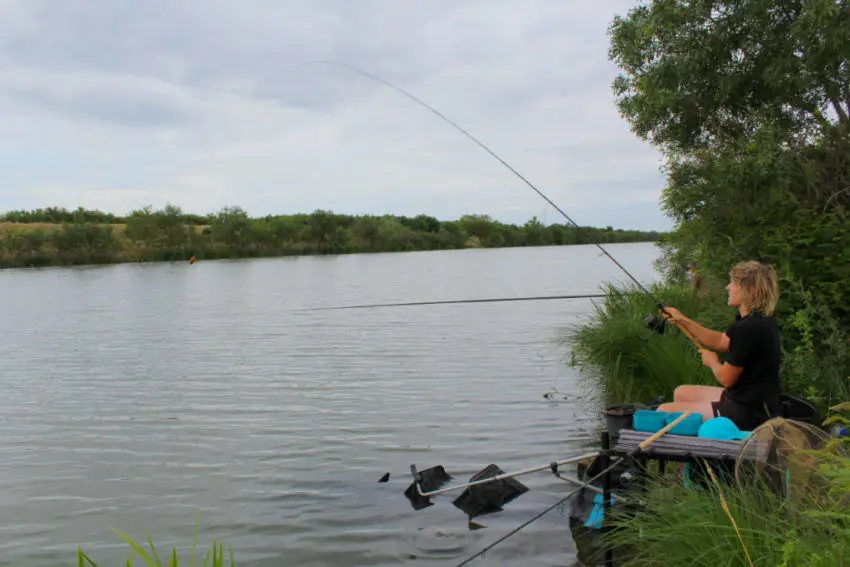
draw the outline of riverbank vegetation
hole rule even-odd
[[[151,207],[133,211],[125,217],[80,208],[74,211],[53,208],[30,211],[11,211],[0,217],[0,267],[63,265],[227,258],[243,258],[294,255],[429,250],[582,244],[597,242],[656,242],[664,235],[657,232],[574,226],[562,224],[543,225],[536,217],[521,225],[501,223],[486,215],[468,215],[453,221],[442,221],[427,215],[412,217],[385,215],[345,215],[319,210],[309,214],[282,215],[252,218],[240,207],[228,207],[215,214],[204,216],[186,214],[178,207],[169,204],[159,211]]]
[[[653,0],[612,21],[610,56],[622,71],[613,84],[619,110],[634,132],[657,147],[666,160],[667,184],[662,193],[662,206],[674,222],[674,230],[663,239],[664,254],[658,265],[665,277],[655,293],[667,303],[707,326],[723,329],[733,321],[734,311],[725,306],[729,270],[737,262],[756,259],[776,267],[781,294],[776,317],[781,329],[784,353],[783,385],[786,390],[812,398],[821,408],[847,398],[850,375],[850,172],[850,5],[832,0],[793,1],[767,0],[706,1],[686,3]],[[594,368],[610,402],[631,394],[643,400],[662,395],[670,397],[675,383],[711,381],[711,373],[696,364],[697,353],[676,330],[651,338],[640,328],[643,317],[658,310],[649,299],[630,289],[611,290],[590,325],[572,331],[568,338],[585,368]],[[694,261],[705,285],[703,293],[689,293],[685,263]]]
[[[640,499],[638,515],[619,509],[612,510],[610,526],[612,530],[604,537],[605,545],[614,545],[617,564],[639,567],[714,567],[718,565],[739,565],[743,567],[833,567],[850,565],[850,465],[845,452],[850,446],[835,439],[830,446],[806,452],[819,466],[806,472],[806,481],[798,480],[787,498],[771,488],[761,476],[746,484],[739,484],[730,478],[724,482],[720,471],[712,469],[706,482],[685,488],[680,475],[656,476]]]
[[[665,278],[652,293],[706,326],[725,330],[736,315],[725,303],[729,269],[739,261],[757,260],[774,265],[780,278],[781,296],[776,315],[782,333],[784,390],[810,399],[821,411],[850,398],[850,156],[850,5],[844,0],[754,0],[682,2],[648,0],[612,22],[610,56],[622,71],[613,84],[619,109],[634,133],[663,152],[667,182],[660,204],[674,222],[674,230],[663,241],[664,254],[658,265]],[[680,478],[657,479],[647,495],[647,513],[622,519],[611,540],[634,548],[629,565],[844,565],[849,523],[850,467],[846,458],[832,459],[821,453],[821,470],[836,498],[790,504],[769,494],[730,483],[721,489],[741,534],[737,533],[718,491],[683,489]],[[603,403],[652,402],[659,396],[669,399],[679,383],[716,384],[690,341],[674,327],[659,335],[646,327],[643,318],[658,311],[652,300],[634,288],[610,289],[588,324],[570,329],[564,337],[585,379],[595,386]],[[691,289],[684,268],[695,261],[706,286],[702,293]]]

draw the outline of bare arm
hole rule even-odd
[[[728,352],[729,348],[729,337],[724,333],[705,328],[694,321],[686,318],[681,324],[703,344],[708,348],[717,352]]]
[[[735,366],[728,363],[721,363],[718,358],[716,353],[709,351],[702,351],[703,363],[711,369],[716,378],[724,387],[728,388],[734,385],[738,380],[743,371],[742,367]]]
[[[668,306],[666,309],[669,315],[664,316],[675,325],[683,327],[708,349],[718,352],[728,352],[729,348],[729,337],[724,333],[705,328],[689,318],[683,315],[678,309]]]

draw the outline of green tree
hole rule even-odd
[[[186,225],[186,217],[180,207],[168,203],[163,210],[154,210],[152,206],[147,206],[141,209],[132,211],[126,220],[125,231],[127,238],[150,251],[155,251],[159,257],[165,258],[186,257],[188,248],[194,248],[189,235],[195,230]]]
[[[540,222],[536,216],[526,222],[522,229],[526,237],[527,244],[533,246],[548,245],[553,244],[553,238],[552,231]]]
[[[378,218],[373,216],[363,216],[356,219],[352,226],[352,232],[355,239],[368,249],[377,250],[380,248],[380,222]]]
[[[56,249],[60,264],[78,264],[107,262],[114,258],[118,247],[118,243],[114,232],[111,226],[101,226],[89,223],[63,223],[62,227],[49,233],[52,246]]]
[[[470,237],[477,237],[480,241],[485,242],[490,238],[491,233],[496,228],[493,219],[488,215],[464,215],[459,219],[459,223]]]
[[[211,222],[211,230],[213,238],[226,246],[235,250],[241,250],[246,248],[253,238],[251,221],[246,211],[240,207],[235,206],[233,207],[223,207]]]
[[[378,222],[377,233],[377,237],[381,250],[390,251],[402,251],[414,249],[412,245],[412,231],[395,218],[391,216],[382,216]]]
[[[312,243],[316,245],[321,251],[330,252],[336,252],[341,251],[346,242],[346,234],[344,230],[349,223],[343,215],[336,215],[332,211],[316,210],[309,217],[307,223],[308,236]]]
[[[850,109],[850,67],[850,12],[846,0],[741,0],[725,2],[713,0],[653,0],[630,11],[627,17],[617,17],[611,26],[611,57],[623,71],[614,83],[620,110],[638,135],[672,151],[686,154],[699,148],[716,148],[748,138],[765,129],[782,133],[787,142],[813,139],[838,124],[847,126]]]
[[[610,56],[622,70],[613,85],[619,109],[636,134],[657,146],[664,153],[669,182],[662,195],[663,209],[674,219],[676,228],[670,237],[672,259],[665,261],[675,271],[687,260],[699,259],[703,272],[721,281],[734,261],[757,258],[776,265],[785,280],[798,280],[832,308],[845,324],[850,324],[850,258],[846,253],[850,229],[845,212],[850,200],[850,8],[845,0],[776,0],[698,1],[654,0],[638,6],[612,23]],[[800,301],[785,287],[786,308],[793,309]]]

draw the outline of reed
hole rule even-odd
[[[660,314],[658,308],[646,295],[635,289],[621,289],[609,284],[602,289],[606,296],[595,305],[590,320],[566,328],[559,339],[572,354],[571,364],[581,370],[581,379],[588,390],[595,391],[601,403],[643,402],[650,403],[661,395],[671,401],[674,388],[684,383],[713,385],[715,381],[710,371],[702,365],[698,351],[682,332],[668,324],[662,335],[648,328],[645,322],[647,316]],[[654,286],[651,291],[663,304],[673,306],[706,324],[722,325],[721,321],[730,322],[735,315],[716,298],[698,296],[684,286]]]
[[[166,564],[162,562],[149,532],[148,535],[149,553],[139,543],[129,536],[113,528],[111,529],[131,547],[131,553],[126,562],[126,567],[132,567],[136,556],[140,557],[146,566],[153,567],[166,567]],[[202,567],[225,567],[224,544],[214,540],[204,557]],[[77,554],[77,561],[78,567],[101,567],[92,559],[78,545]],[[188,562],[189,567],[195,567],[199,524],[199,517],[196,517],[192,546]],[[166,555],[168,563],[167,567],[179,567],[179,561],[176,547],[172,547],[171,553]],[[228,546],[230,567],[236,567],[232,546]]]

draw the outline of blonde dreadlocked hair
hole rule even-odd
[[[730,272],[730,278],[741,287],[742,299],[748,310],[752,312],[757,311],[766,316],[773,316],[779,296],[779,291],[777,275],[773,267],[756,261],[747,261],[735,265]]]

